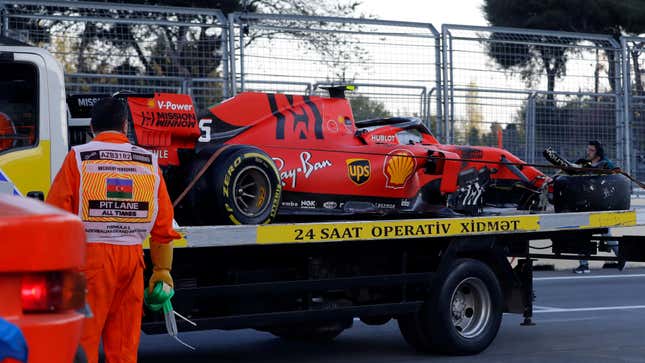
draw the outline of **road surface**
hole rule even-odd
[[[198,347],[197,352],[191,352],[167,336],[142,336],[139,361],[144,363],[187,362],[228,362],[265,363],[292,362],[361,363],[466,362],[561,362],[565,363],[586,362],[645,362],[645,269],[630,269],[620,273],[613,270],[595,270],[591,275],[579,276],[564,272],[537,272],[535,281],[536,299],[535,326],[529,327],[520,326],[521,316],[505,314],[498,337],[485,352],[473,357],[423,356],[412,351],[402,339],[395,321],[383,326],[371,327],[358,322],[332,342],[323,344],[285,342],[269,334],[251,330],[229,331],[207,331],[182,334],[184,340]]]

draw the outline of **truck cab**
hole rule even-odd
[[[50,186],[68,151],[68,131],[63,69],[59,62],[46,50],[19,44],[7,38],[0,38],[0,75],[0,193],[5,193],[42,198],[46,196]]]

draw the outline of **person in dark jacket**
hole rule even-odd
[[[578,160],[576,163],[588,168],[609,169],[615,169],[616,167],[613,162],[606,157],[604,150],[600,142],[595,140],[588,143],[586,151],[586,158]],[[588,260],[580,260],[578,268],[573,269],[573,272],[577,274],[588,274],[590,271]],[[614,253],[618,256],[618,245],[617,241],[607,241],[607,245],[612,249]],[[624,261],[620,261],[618,267],[620,271],[624,268]]]

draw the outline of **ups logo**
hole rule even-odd
[[[368,181],[371,175],[371,169],[369,160],[363,159],[350,159],[346,160],[348,176],[351,181],[358,185],[362,185]]]

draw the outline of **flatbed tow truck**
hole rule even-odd
[[[178,227],[185,237],[177,242],[173,270],[176,292],[173,302],[175,310],[197,324],[178,320],[179,330],[253,328],[269,332],[285,339],[320,341],[332,339],[351,326],[356,317],[368,325],[378,325],[396,319],[407,342],[418,350],[454,354],[473,354],[484,350],[496,336],[504,313],[523,314],[525,325],[532,325],[533,259],[539,257],[600,260],[613,258],[596,256],[597,252],[608,249],[608,240],[617,240],[620,245],[618,259],[626,261],[645,261],[644,236],[605,237],[609,228],[645,225],[645,212],[636,210],[600,212],[505,214],[455,218],[283,223],[263,225]],[[68,127],[78,126],[68,119],[62,68],[47,51],[4,41],[5,46],[0,45],[0,65],[13,71],[0,73],[0,108],[13,118],[11,133],[0,138],[0,191],[43,198],[77,133],[68,135]],[[141,329],[148,334],[166,333],[166,326],[162,314],[147,312]],[[552,240],[552,254],[531,254],[531,241]]]
[[[186,238],[176,243],[173,275],[176,282],[175,309],[190,317],[196,326],[178,320],[180,330],[253,328],[270,332],[285,339],[328,340],[338,335],[357,318],[369,325],[384,324],[396,318],[405,340],[417,350],[453,354],[473,354],[485,349],[496,336],[503,313],[523,314],[525,325],[532,325],[534,291],[532,283],[533,258],[611,260],[616,258],[595,256],[598,251],[607,250],[608,239],[620,241],[619,260],[645,261],[644,236],[604,237],[609,228],[645,225],[645,211],[627,211],[553,213],[456,218],[277,224],[250,226],[211,226],[178,228]],[[160,317],[148,314],[142,326],[145,333],[164,333],[166,328]],[[531,254],[531,241],[552,240],[552,254]]]

